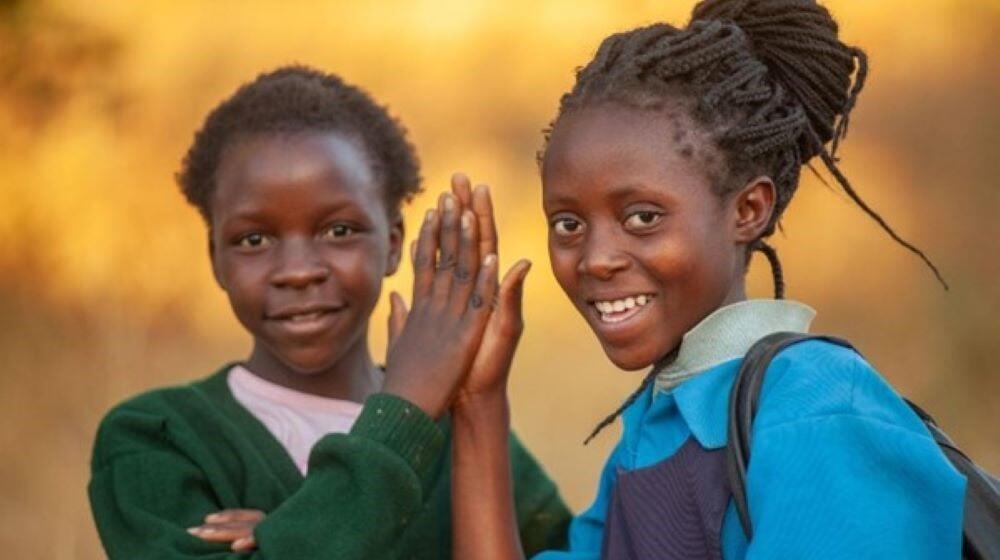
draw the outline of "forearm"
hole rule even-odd
[[[350,433],[328,435],[314,446],[308,474],[300,487],[289,495],[258,524],[254,533],[258,550],[250,555],[229,552],[229,543],[208,542],[186,530],[221,508],[248,507],[243,497],[245,484],[273,485],[251,470],[246,473],[249,479],[229,480],[229,476],[209,477],[201,463],[180,452],[172,444],[174,433],[160,434],[161,420],[148,422],[152,431],[139,431],[136,418],[127,418],[104,430],[95,447],[95,468],[89,490],[95,519],[109,558],[218,559],[254,558],[281,559],[320,558],[356,559],[398,557],[402,540],[414,525],[404,522],[421,514],[436,480],[437,464],[444,449],[444,435],[434,422],[418,413],[408,403],[377,394],[369,399]],[[282,493],[278,486],[271,486],[271,492]]]
[[[458,399],[453,409],[452,460],[453,557],[465,559],[518,559],[523,558],[516,519],[508,443],[509,427],[509,409],[505,392]]]

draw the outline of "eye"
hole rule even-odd
[[[656,225],[662,219],[663,215],[661,212],[643,210],[634,212],[627,217],[625,221],[625,228],[634,231],[648,229]]]
[[[349,225],[343,224],[334,224],[324,229],[322,236],[327,239],[334,239],[343,238],[354,234],[358,231]]]
[[[556,234],[560,236],[572,236],[578,234],[582,230],[583,226],[582,222],[573,218],[565,217],[555,219],[552,223],[552,227]]]
[[[259,232],[253,232],[242,236],[237,240],[237,244],[240,248],[251,249],[261,248],[269,245],[271,241],[267,236]]]

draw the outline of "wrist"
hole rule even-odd
[[[441,395],[413,383],[409,383],[404,380],[397,381],[398,376],[390,377],[388,375],[381,392],[406,400],[422,410],[426,415],[435,420],[439,419],[445,410],[447,399]]]
[[[509,401],[506,391],[502,388],[497,390],[476,392],[459,391],[451,407],[452,417],[458,421],[475,421],[479,420],[494,421],[500,420],[509,424]]]

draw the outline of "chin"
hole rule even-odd
[[[613,364],[620,369],[628,371],[635,371],[650,367],[672,350],[680,341],[668,341],[668,344],[650,344],[651,341],[663,338],[651,333],[649,335],[630,344],[612,345],[600,339],[603,350]]]
[[[602,346],[607,356],[614,365],[622,370],[631,371],[641,370],[650,366],[661,356],[656,352],[650,349],[646,349],[635,347],[613,347],[602,343]]]
[[[329,348],[325,348],[321,350],[315,349],[304,349],[300,351],[293,351],[280,357],[281,361],[290,369],[298,374],[306,376],[318,374],[327,370],[335,364],[340,357],[337,353],[330,352]]]

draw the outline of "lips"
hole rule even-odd
[[[332,326],[336,318],[338,312],[347,306],[342,305],[324,304],[312,304],[286,307],[265,315],[265,319],[289,334],[299,336],[313,335],[324,331]]]

